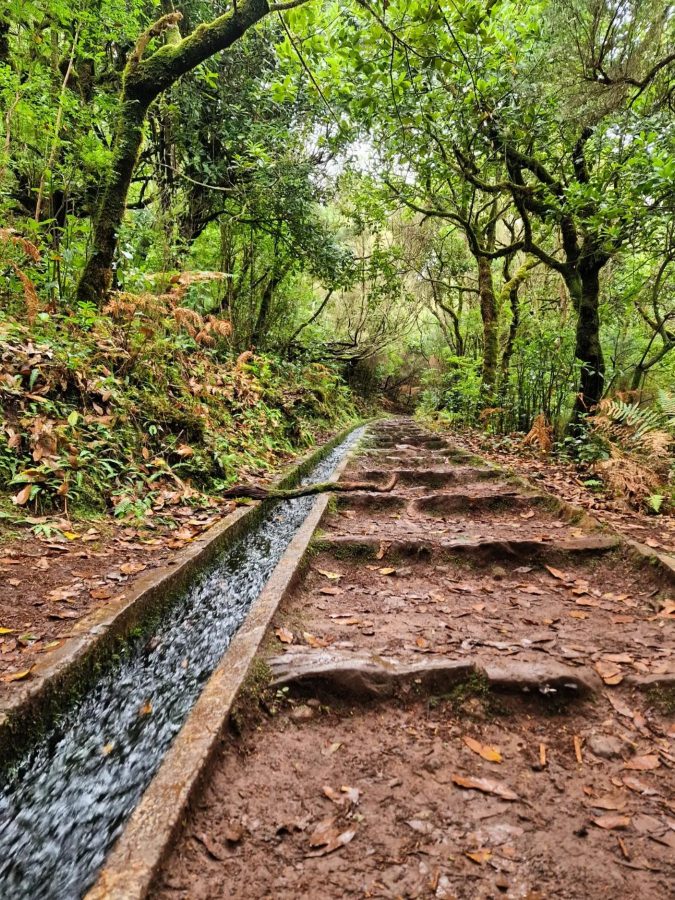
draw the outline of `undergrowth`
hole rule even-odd
[[[311,446],[320,433],[335,429],[358,417],[353,398],[337,373],[316,363],[282,361],[271,355],[232,354],[225,332],[211,331],[207,343],[171,317],[151,319],[137,312],[121,321],[82,308],[76,317],[41,314],[30,328],[0,312],[0,518],[35,524],[41,515],[60,513],[87,517],[109,510],[119,517],[143,517],[148,511],[179,502],[199,503],[237,480],[260,477],[295,452]]]

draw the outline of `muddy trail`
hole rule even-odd
[[[672,587],[654,566],[632,555],[613,533],[408,420],[400,419],[373,425],[343,478],[388,480],[395,471],[399,481],[391,494],[355,493],[337,498],[316,539],[300,582],[281,607],[255,667],[257,683],[243,692],[232,733],[225,739],[205,787],[155,885],[153,898],[495,898],[664,898],[672,896],[675,867]]]

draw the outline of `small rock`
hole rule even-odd
[[[319,709],[321,704],[320,705],[320,701],[316,698],[312,698],[308,700],[306,705],[314,709]]]
[[[315,709],[306,704],[301,704],[293,709],[290,714],[290,718],[296,721],[307,721],[313,719],[315,715]]]
[[[431,773],[438,771],[443,765],[442,759],[437,755],[432,755],[423,762],[422,768]]]
[[[587,739],[586,746],[595,756],[606,759],[621,758],[630,745],[626,741],[614,736],[598,734],[593,734]]]

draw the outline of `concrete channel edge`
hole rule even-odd
[[[310,542],[326,511],[330,495],[320,495],[307,517],[296,533],[219,664],[214,671],[115,845],[110,852],[95,884],[85,896],[85,900],[141,900],[147,896],[156,875],[180,830],[182,821],[208,772],[219,746],[238,692],[244,683],[270,624],[279,606],[295,585]],[[353,453],[347,452],[334,471],[331,480],[338,480]]]
[[[257,502],[235,510],[178,553],[171,562],[138,578],[119,600],[89,613],[73,627],[70,638],[35,663],[30,679],[0,694],[0,766],[13,762],[30,746],[36,734],[49,725],[95,675],[98,667],[128,638],[132,631],[160,614],[186,587],[197,572],[211,561],[245,531],[254,525],[261,514],[261,504]],[[326,443],[308,453],[289,468],[275,485],[280,488],[292,487],[363,422],[358,422],[342,430]]]

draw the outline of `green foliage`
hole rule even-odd
[[[189,346],[175,323],[157,324],[152,334],[142,319],[120,327],[99,315],[87,333],[56,317],[49,317],[30,331],[6,318],[0,322],[0,354],[5,361],[0,372],[0,392],[4,414],[0,428],[0,488],[13,496],[17,517],[22,507],[41,514],[68,505],[81,512],[110,508],[118,517],[143,517],[148,511],[178,502],[201,502],[242,476],[259,477],[292,453],[312,444],[318,431],[343,425],[357,414],[351,398],[337,371],[301,360],[291,363],[265,356],[233,357],[227,349],[205,348],[188,339]]]

